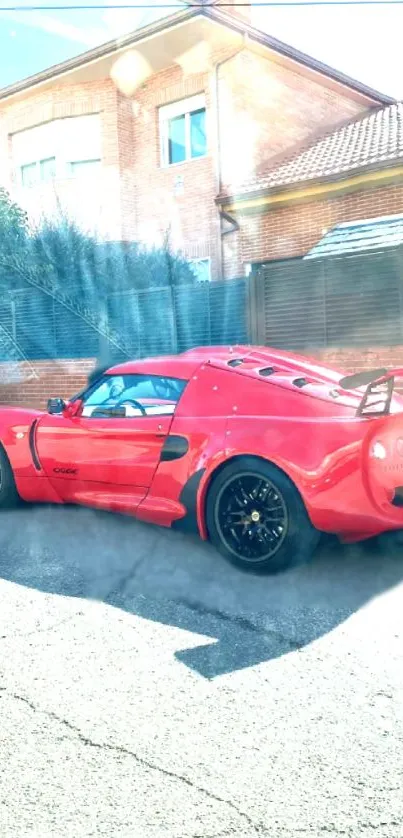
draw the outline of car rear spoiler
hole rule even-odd
[[[382,368],[367,370],[346,376],[340,380],[339,385],[343,390],[354,390],[365,386],[366,390],[357,409],[357,416],[382,416],[387,415],[390,411],[390,405],[392,400],[396,378],[403,378],[403,367],[389,370]]]

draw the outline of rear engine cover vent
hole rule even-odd
[[[293,380],[293,384],[297,387],[302,388],[308,384],[307,380],[305,378],[301,377],[302,378],[297,378]]]
[[[244,359],[240,358],[236,358],[229,361],[228,362],[228,366],[232,367],[236,367],[242,365],[243,362],[244,364]]]
[[[267,377],[275,373],[275,371],[273,367],[267,367],[259,370],[259,375],[264,376],[262,377]]]

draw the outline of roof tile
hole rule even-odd
[[[356,172],[364,168],[392,162],[403,158],[403,102],[399,102],[371,112],[314,141],[311,145],[283,160],[281,164],[269,168],[244,184],[237,191],[238,196],[270,189],[282,188],[312,180],[319,180],[339,175]]]
[[[308,259],[313,259],[350,254],[364,250],[384,250],[388,247],[396,247],[403,244],[403,214],[395,215],[343,223],[337,225],[327,232],[323,237],[303,258]]]

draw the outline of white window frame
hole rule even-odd
[[[204,280],[196,279],[199,284],[204,284],[204,282],[211,282],[211,259],[207,257],[202,257],[198,258],[189,258],[188,261],[190,266],[202,263],[206,263],[208,269],[207,274],[208,272],[208,279]]]
[[[204,93],[203,93],[170,104],[159,108],[160,145],[161,149],[161,167],[168,168],[199,159],[203,159],[207,154],[207,135],[206,138],[206,149],[205,154],[194,157],[191,156],[191,128],[190,117],[191,113],[204,109],[206,111],[206,98]],[[186,153],[185,160],[174,163],[169,163],[169,124],[172,119],[182,116],[185,116],[186,148]]]

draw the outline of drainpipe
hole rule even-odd
[[[216,128],[216,153],[215,157],[216,183],[217,195],[221,194],[222,182],[221,157],[220,123],[219,100],[219,70],[227,63],[235,58],[245,49],[246,35],[244,35],[242,46],[238,48],[233,53],[214,65],[213,76],[213,92]],[[221,220],[223,216],[221,211],[219,215],[220,221],[218,231],[218,253],[219,277],[221,278],[223,274],[223,237],[221,231]],[[225,218],[234,224],[234,229],[238,229],[237,222],[228,216]]]

